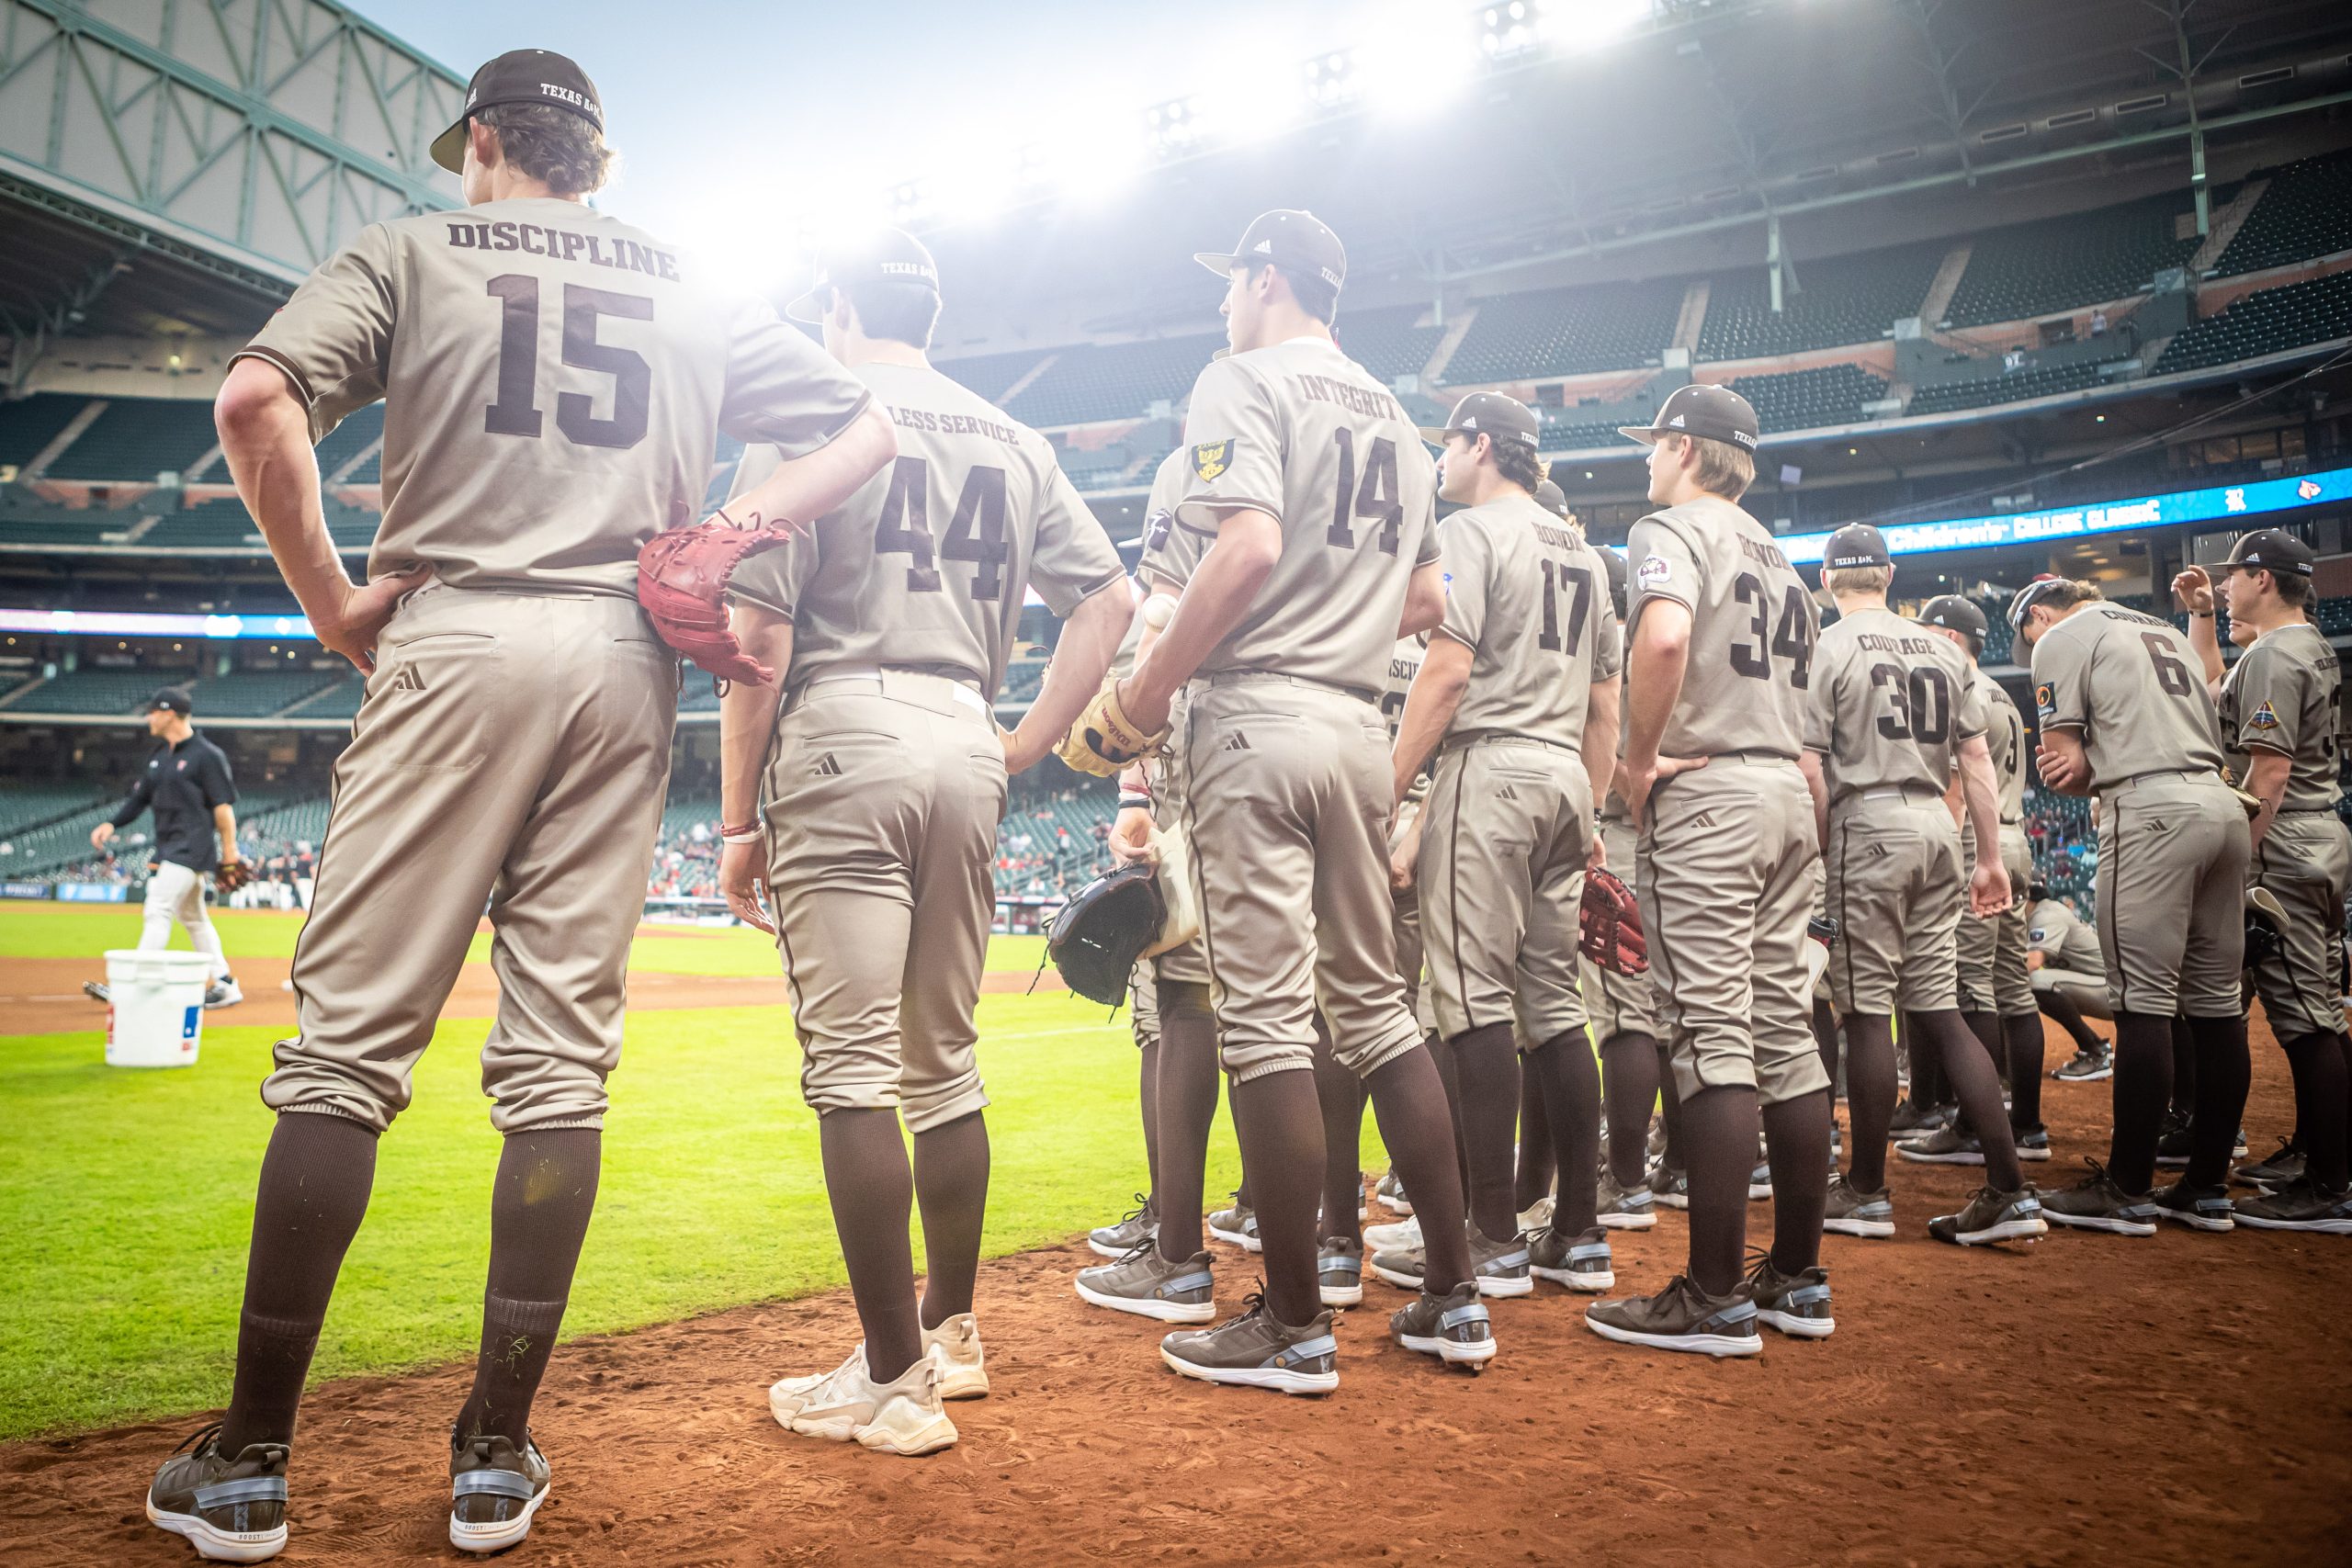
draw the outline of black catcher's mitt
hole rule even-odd
[[[1600,968],[1624,975],[1638,975],[1648,971],[1645,939],[1634,894],[1619,877],[1604,870],[1587,873],[1580,911],[1580,948]]]
[[[2283,908],[2267,887],[2250,887],[2245,896],[2243,965],[2249,969],[2280,953],[2289,919]]]
[[[1167,913],[1153,864],[1138,862],[1118,867],[1080,889],[1054,919],[1047,953],[1072,992],[1114,1009],[1125,1001],[1131,971],[1144,949],[1158,936]]]

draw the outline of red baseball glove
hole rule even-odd
[[[1605,870],[1587,872],[1580,909],[1580,951],[1600,967],[1619,974],[1636,975],[1647,972],[1646,942],[1634,894],[1621,879]]]
[[[666,644],[719,680],[773,685],[776,672],[749,657],[734,636],[729,622],[727,590],[733,572],[746,557],[794,537],[798,531],[786,522],[743,528],[716,514],[699,524],[658,533],[639,551],[638,595],[641,606]]]
[[[248,863],[241,859],[234,862],[224,862],[216,866],[213,875],[213,884],[216,891],[224,895],[243,886],[252,880],[252,869]]]

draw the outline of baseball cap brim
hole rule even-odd
[[[1653,444],[1664,432],[1653,427],[1617,427],[1618,434],[1638,443],[1646,445]]]
[[[434,163],[450,173],[461,175],[466,140],[466,131],[469,117],[461,116],[457,121],[437,136],[430,145],[429,153]]]
[[[1421,426],[1417,428],[1422,440],[1430,445],[1442,446],[1447,436],[1453,432],[1451,426],[1432,427]]]
[[[1238,258],[1233,254],[1215,253],[1195,253],[1194,259],[1206,269],[1221,277],[1229,277],[1234,265]]]
[[[829,308],[826,297],[831,293],[831,284],[820,284],[786,304],[783,313],[789,319],[809,324],[822,324]]]

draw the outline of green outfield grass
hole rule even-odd
[[[216,1405],[227,1398],[254,1179],[272,1120],[256,1097],[274,1031],[229,1025],[230,1012],[208,1024],[197,1068],[144,1072],[107,1069],[99,1032],[0,1039],[0,1276],[9,1282],[0,1325],[0,1438],[89,1427]],[[600,1203],[565,1326],[567,1335],[612,1331],[760,1299],[801,1295],[842,1282],[819,1161],[816,1121],[797,1097],[797,1054],[781,1010],[648,1010],[632,1018],[614,1092]],[[347,1259],[312,1375],[324,1378],[440,1363],[472,1354],[486,1252],[488,1189],[498,1154],[475,1061],[486,1022],[445,1023],[417,1072],[416,1101],[382,1142],[370,1217]],[[990,1256],[1062,1240],[1116,1215],[1143,1178],[1134,1052],[1124,1018],[1060,993],[983,998],[978,1014],[995,1161],[986,1246]],[[0,910],[0,957],[92,953],[136,939],[135,910]],[[680,951],[774,960],[754,932],[639,943],[639,963],[673,969]],[[223,920],[232,953],[290,952],[294,919],[232,913]],[[1222,1118],[1211,1157],[1210,1191],[1232,1186],[1238,1163]],[[1368,1127],[1366,1160],[1381,1158]]]

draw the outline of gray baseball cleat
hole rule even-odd
[[[1597,1216],[1601,1226],[1613,1229],[1644,1230],[1654,1228],[1657,1223],[1654,1194],[1646,1183],[1638,1183],[1632,1190],[1620,1186],[1610,1173],[1605,1170],[1600,1175],[1596,1196]]]
[[[1466,1233],[1476,1281],[1482,1295],[1492,1297],[1516,1297],[1532,1294],[1533,1282],[1530,1269],[1530,1252],[1524,1237],[1517,1235],[1500,1242],[1487,1237],[1473,1222],[1467,1224]],[[1370,1260],[1373,1272],[1390,1284],[1418,1292],[1425,1289],[1425,1249],[1417,1247],[1376,1255]]]
[[[1156,1251],[1156,1244],[1138,1247],[1116,1262],[1082,1269],[1075,1279],[1075,1292],[1091,1304],[1176,1324],[1206,1324],[1215,1319],[1214,1278],[1210,1255],[1204,1250],[1182,1262],[1166,1259]]]
[[[1089,1247],[1097,1254],[1109,1258],[1120,1258],[1137,1247],[1156,1239],[1159,1221],[1155,1199],[1138,1192],[1136,1196],[1136,1208],[1129,1212],[1117,1223],[1092,1230],[1089,1236]]]
[[[453,1440],[450,1468],[453,1491],[448,1540],[458,1550],[478,1554],[500,1551],[520,1543],[528,1534],[533,1517],[548,1494],[552,1475],[546,1460],[527,1436],[521,1451],[504,1436],[481,1435],[463,1441]]]
[[[1475,1284],[1465,1281],[1443,1297],[1426,1292],[1391,1316],[1391,1337],[1404,1348],[1436,1357],[1448,1366],[1464,1366],[1476,1372],[1497,1353],[1489,1313]]]
[[[1213,1328],[1170,1334],[1160,1342],[1163,1361],[1179,1374],[1216,1383],[1264,1388],[1299,1395],[1334,1393],[1339,1383],[1332,1314],[1325,1310],[1303,1325],[1285,1325],[1273,1319],[1260,1292],[1248,1295],[1243,1312]]]
[[[1363,1301],[1363,1243],[1346,1237],[1327,1237],[1321,1242],[1318,1253],[1318,1285],[1320,1303],[1325,1307],[1353,1306]]]
[[[1237,1190],[1235,1205],[1229,1208],[1214,1212],[1209,1215],[1208,1229],[1213,1237],[1239,1247],[1251,1253],[1262,1252],[1262,1245],[1258,1233],[1258,1223],[1253,1210],[1239,1201],[1239,1195]]]
[[[288,1446],[275,1443],[248,1445],[232,1458],[219,1450],[220,1422],[191,1434],[159,1468],[144,1502],[148,1519],[162,1529],[184,1537],[206,1561],[257,1563],[276,1556],[288,1543],[286,1522]]]
[[[1589,1330],[1614,1341],[1657,1348],[1724,1356],[1758,1354],[1760,1350],[1756,1306],[1744,1283],[1722,1297],[1709,1296],[1686,1276],[1677,1275],[1657,1295],[1598,1303],[1586,1310],[1585,1320]]]
[[[1826,1231],[1869,1238],[1886,1238],[1894,1235],[1894,1210],[1888,1191],[1883,1188],[1874,1192],[1861,1192],[1841,1173],[1831,1177],[1828,1184],[1823,1228]]]
[[[1826,1270],[1816,1264],[1786,1277],[1774,1269],[1768,1252],[1758,1258],[1747,1282],[1758,1321],[1792,1337],[1820,1338],[1830,1337],[1836,1326]]]
[[[1930,1219],[1928,1233],[1935,1239],[1965,1247],[2007,1240],[2029,1239],[2047,1235],[2049,1229],[2036,1189],[2030,1183],[2014,1191],[2001,1191],[1988,1184],[1980,1188],[1958,1213]]]
[[[1529,1241],[1530,1271],[1536,1278],[1549,1280],[1577,1291],[1598,1293],[1612,1289],[1615,1282],[1608,1230],[1603,1226],[1598,1226],[1573,1237],[1548,1227]]]

